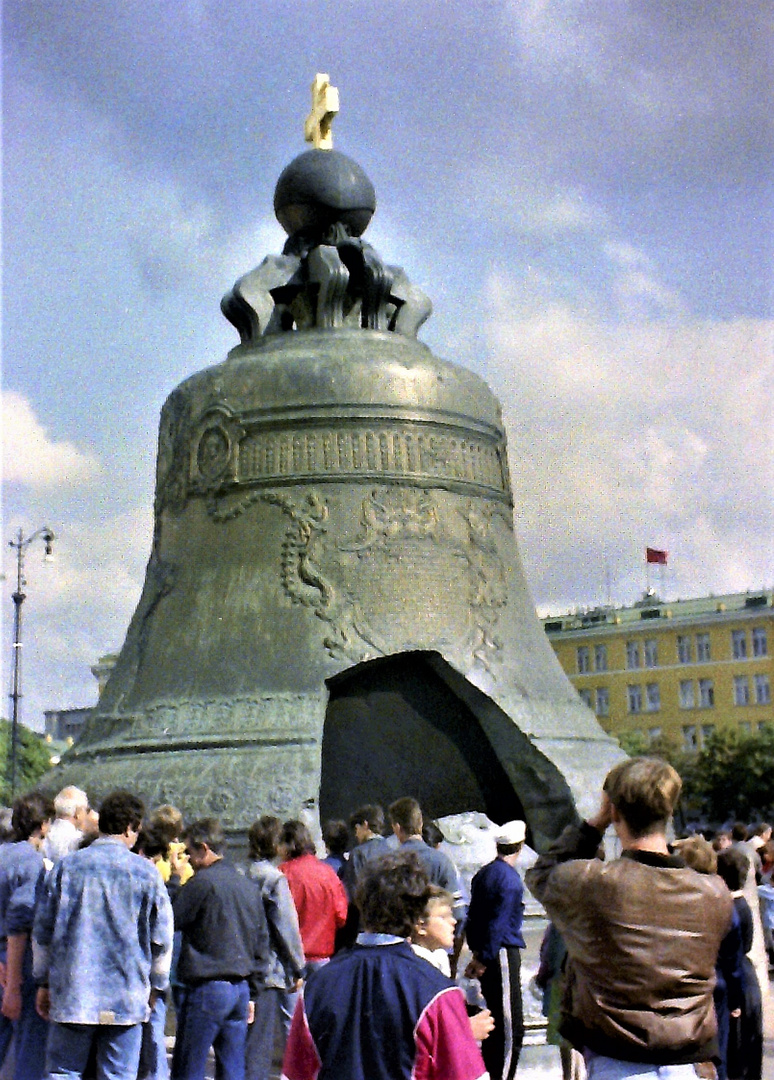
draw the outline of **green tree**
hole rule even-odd
[[[713,733],[695,759],[695,775],[696,793],[701,801],[704,812],[711,821],[724,822],[730,817],[747,822],[757,816],[770,817],[774,812],[774,730],[767,728],[754,735],[741,732],[737,728],[725,727]]]
[[[688,757],[677,738],[665,735],[652,739],[639,732],[625,732],[620,735],[618,741],[623,751],[631,756],[655,756],[667,761],[680,771],[681,766],[685,766]]]
[[[650,740],[640,732],[635,731],[631,732],[623,732],[618,737],[618,741],[621,748],[626,754],[632,757],[637,756],[649,756],[652,752]]]
[[[17,731],[16,790],[17,795],[33,788],[38,780],[51,766],[51,751],[41,736],[20,724]],[[10,785],[10,766],[11,722],[0,718],[0,800],[3,805],[10,805],[11,798]]]

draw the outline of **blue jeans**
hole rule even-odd
[[[21,989],[22,1006],[19,1020],[12,1021],[0,1015],[0,1066],[4,1062],[13,1035],[14,1039],[13,1052],[15,1062],[14,1073],[15,1080],[40,1080],[45,1074],[45,1055],[48,1023],[38,1015],[35,1006],[37,988],[30,972],[25,971]],[[2,991],[0,991],[0,1001],[2,1001]]]
[[[47,1080],[80,1080],[87,1065],[92,1047],[96,1043],[97,1080],[136,1080],[142,1036],[142,1024],[122,1026],[108,1025],[66,1024],[50,1022],[46,1058]]]
[[[138,1080],[169,1080],[169,1072],[165,1040],[165,1032],[167,1009],[165,993],[159,993],[148,1020],[143,1026],[142,1048],[138,1073]]]
[[[584,1054],[587,1071],[587,1080],[659,1080],[697,1080],[693,1064],[655,1066],[615,1059],[586,1050]]]
[[[172,1080],[203,1080],[210,1046],[214,1049],[217,1075],[233,1080],[244,1080],[249,989],[246,981],[233,982],[217,980],[210,980],[188,988],[178,1024],[172,1067]]]

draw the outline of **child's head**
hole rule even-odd
[[[424,912],[413,928],[411,939],[413,943],[431,950],[441,949],[450,950],[454,943],[455,920],[452,912],[453,899],[450,893],[440,887],[431,884],[429,897]]]

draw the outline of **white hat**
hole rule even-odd
[[[499,845],[514,845],[524,842],[526,835],[526,825],[524,821],[518,820],[513,820],[500,826],[494,836],[495,843]]]

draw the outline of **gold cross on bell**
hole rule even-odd
[[[330,75],[318,73],[312,85],[312,110],[305,122],[304,130],[305,140],[312,143],[317,149],[330,150],[334,147],[331,130],[332,120],[339,110],[339,98],[338,89],[330,85]]]

